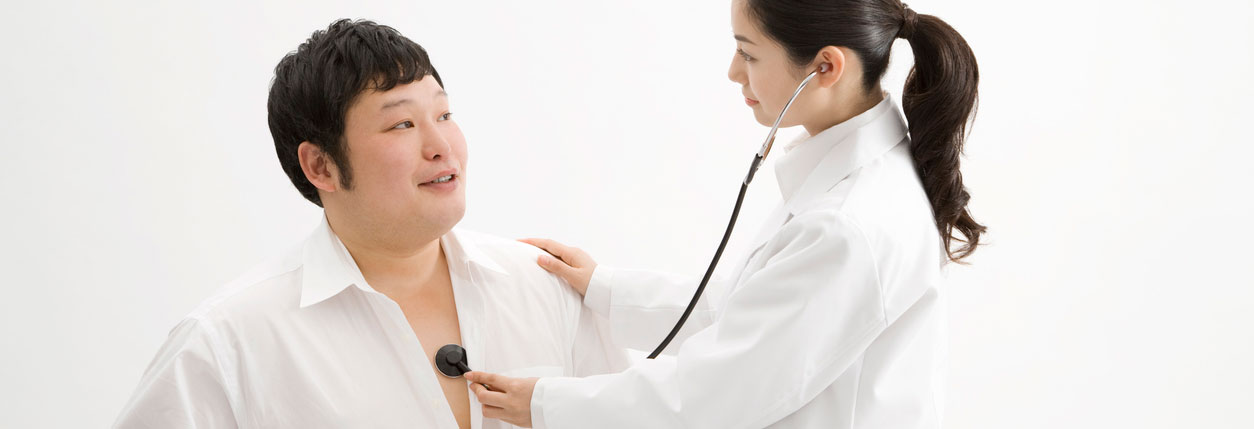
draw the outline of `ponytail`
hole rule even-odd
[[[898,36],[910,42],[915,62],[906,80],[902,101],[911,139],[911,153],[917,173],[932,207],[935,221],[950,260],[958,262],[972,253],[979,244],[980,236],[987,229],[973,218],[967,207],[970,197],[963,183],[959,166],[967,128],[978,101],[978,67],[973,53],[963,37],[949,25],[933,15],[918,15],[904,4],[902,23]],[[955,249],[950,245],[954,239],[964,244]]]
[[[970,196],[963,185],[959,166],[966,130],[977,101],[978,69],[974,55],[964,39],[950,26],[935,16],[918,14],[897,0],[747,0],[747,14],[757,20],[764,32],[783,46],[794,64],[808,64],[823,47],[839,46],[854,50],[863,66],[862,84],[867,92],[877,88],[887,69],[892,46],[896,37],[908,40],[915,56],[915,64],[908,76],[902,98],[911,140],[911,156],[928,198],[949,260],[959,262],[973,252],[986,228],[974,220],[967,207]],[[956,249],[950,248],[954,239],[964,244]]]

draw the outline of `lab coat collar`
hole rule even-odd
[[[786,153],[775,163],[777,180],[784,203],[789,212],[795,215],[805,208],[809,202],[829,190],[858,168],[880,157],[901,142],[907,133],[906,123],[890,94],[884,92],[884,99],[874,107],[846,121],[831,127],[813,136],[804,133],[784,147]]]
[[[346,248],[330,227],[324,215],[320,224],[305,242],[302,251],[303,268],[300,307],[303,308],[323,301],[338,294],[348,287],[355,286],[367,291],[376,292],[366,282],[359,268]],[[472,237],[463,237],[455,229],[441,237],[441,243],[450,267],[464,266],[468,271],[474,267],[504,276],[509,276],[505,270],[475,243]]]

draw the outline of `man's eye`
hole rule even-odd
[[[440,120],[443,121],[451,120],[452,114],[451,112],[447,112],[442,115],[441,114]]]
[[[410,121],[404,121],[394,126],[393,129],[404,129],[411,128],[415,125]]]

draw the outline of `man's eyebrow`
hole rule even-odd
[[[384,110],[404,104],[412,103],[412,100],[408,98],[403,98],[386,103],[382,106],[380,110]]]
[[[747,38],[747,37],[737,34],[735,35],[734,36],[735,40],[750,44],[756,44]]]
[[[413,100],[408,98],[403,98],[396,100],[385,103],[379,110],[384,110],[404,104],[408,104],[413,102]],[[435,95],[438,97],[447,97],[447,91],[441,90]]]

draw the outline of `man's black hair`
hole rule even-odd
[[[309,141],[328,155],[341,173],[341,187],[351,189],[352,175],[347,156],[348,147],[344,137],[346,112],[357,96],[367,90],[387,91],[398,85],[410,83],[431,74],[442,88],[442,79],[430,62],[427,52],[419,45],[403,36],[393,28],[366,20],[341,19],[333,23],[325,30],[316,31],[293,52],[286,55],[276,67],[267,105],[269,126],[281,166],[298,191],[308,200],[321,207],[322,203],[316,188],[307,180],[299,164],[297,149],[302,142]]]

